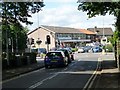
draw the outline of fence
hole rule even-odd
[[[120,72],[120,41],[117,41],[117,63],[118,69]]]

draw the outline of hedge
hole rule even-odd
[[[8,55],[8,60],[7,60],[7,58],[6,58],[6,53],[2,53],[2,69],[8,69],[8,68],[16,68],[16,67],[21,67],[21,66],[28,65],[28,64],[32,64],[38,62],[36,61],[36,53],[9,53],[9,55]],[[8,62],[9,62],[9,65],[8,65]],[[7,61],[9,61],[7,62]]]

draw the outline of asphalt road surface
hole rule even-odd
[[[99,53],[76,53],[75,55],[74,53],[75,59],[71,64],[70,64],[66,67],[55,67],[48,69],[42,68],[38,70],[22,75],[13,79],[7,81],[2,83],[3,87],[3,90],[6,88],[7,89],[18,88],[22,88],[22,90],[36,90],[38,88],[80,88],[78,89],[84,88],[95,71],[98,63],[98,58],[102,55]]]

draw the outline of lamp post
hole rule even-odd
[[[103,18],[103,39],[105,37],[104,30],[104,15]]]

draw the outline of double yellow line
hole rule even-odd
[[[101,58],[98,58],[98,61],[96,69],[93,73],[92,75],[87,82],[84,87],[83,90],[89,90],[92,86],[98,74],[101,74],[99,70],[101,68],[101,64],[102,60]]]

